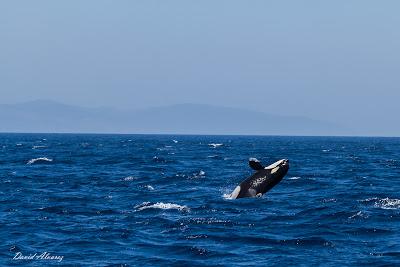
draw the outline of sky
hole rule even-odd
[[[0,103],[15,103],[41,99],[47,99],[80,106],[93,107],[142,108],[184,103],[196,103],[243,108],[275,114],[306,116],[310,118],[356,126],[363,134],[373,133],[377,128],[383,134],[399,136],[400,92],[400,1],[339,0],[335,1],[232,1],[200,1],[110,1],[93,0],[39,1],[0,1]]]

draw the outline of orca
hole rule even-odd
[[[249,165],[252,169],[256,171],[254,174],[243,181],[237,186],[231,194],[229,198],[233,199],[251,197],[260,197],[280,182],[287,173],[289,169],[289,159],[282,159],[264,168],[258,159],[254,158],[249,158]]]

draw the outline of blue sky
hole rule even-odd
[[[400,112],[400,51],[400,1],[174,1],[88,1],[1,1],[0,6],[0,103],[13,103],[39,99],[49,99],[84,106],[106,106],[126,108],[146,107],[182,103],[199,103],[246,108],[275,114],[298,115],[356,126],[367,133],[376,126],[390,134],[400,135],[397,116]]]

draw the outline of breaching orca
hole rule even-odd
[[[251,176],[240,183],[231,194],[229,198],[233,199],[249,197],[260,197],[280,182],[287,173],[289,169],[289,160],[285,159],[280,160],[266,167],[262,167],[261,162],[254,158],[249,158],[249,166],[253,169],[258,171]]]

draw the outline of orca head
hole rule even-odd
[[[289,160],[287,159],[282,159],[264,168],[271,171],[271,175],[273,178],[282,179],[287,173],[289,169]]]

